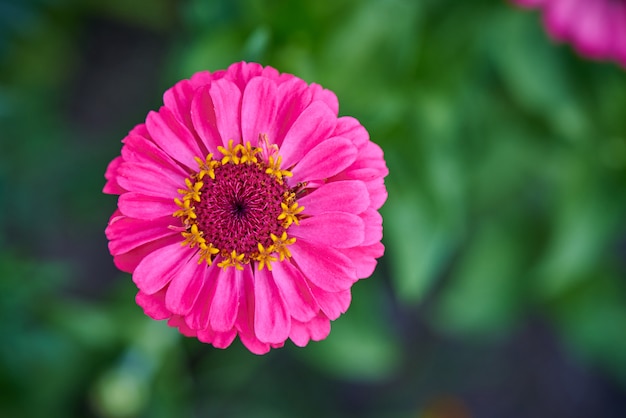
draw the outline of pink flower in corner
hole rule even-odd
[[[543,9],[544,22],[548,32],[556,41],[570,41],[580,54],[593,59],[606,60],[613,60],[619,62],[622,66],[626,66],[626,0],[512,0],[520,5],[530,7],[538,7]]]
[[[350,288],[357,280],[370,276],[384,250],[382,243],[382,219],[378,211],[388,197],[383,179],[388,173],[381,148],[369,140],[368,132],[352,117],[338,117],[337,96],[315,84],[308,85],[302,79],[253,63],[236,63],[224,71],[197,73],[190,79],[181,81],[164,93],[164,105],[124,137],[121,155],[113,160],[106,171],[105,193],[119,195],[118,207],[105,230],[116,267],[131,274],[139,290],[135,300],[152,319],[164,320],[184,334],[221,348],[228,347],[237,335],[249,350],[260,355],[283,345],[288,337],[299,347],[328,336],[331,321],[347,310],[351,300]]]

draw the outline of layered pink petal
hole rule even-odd
[[[196,302],[204,283],[204,276],[207,269],[205,264],[200,264],[194,261],[194,256],[191,261],[185,264],[178,274],[173,277],[167,289],[165,300],[167,308],[173,313],[184,316],[190,313]]]
[[[195,88],[190,80],[182,80],[166,91],[163,96],[164,106],[171,110],[176,119],[185,125],[189,129],[193,129],[193,125],[191,121],[191,114],[190,110]]]
[[[289,337],[297,346],[302,347],[306,346],[310,340],[317,341],[323,340],[329,335],[331,327],[329,319],[322,314],[319,315],[307,322],[293,321]]]
[[[161,149],[152,141],[142,136],[131,133],[126,138],[125,144],[121,152],[122,156],[126,162],[163,166],[169,171],[179,172],[182,176],[186,176],[186,171],[165,152]]]
[[[128,191],[154,197],[159,197],[165,199],[173,199],[179,196],[178,191],[179,187],[184,189],[185,184],[184,177],[175,171],[171,171],[168,167],[150,164],[125,162],[118,169],[118,175],[117,179],[119,184]]]
[[[222,145],[222,141],[219,134],[217,126],[217,118],[215,112],[215,106],[211,96],[208,85],[197,89],[191,103],[191,121],[196,132],[205,148],[210,152],[216,152],[218,146]],[[198,158],[204,159],[205,155],[197,155]]]
[[[316,286],[312,285],[311,287],[311,291],[316,301],[326,316],[332,320],[336,319],[347,310],[351,302],[351,293],[349,289],[336,292],[330,292],[323,290]]]
[[[222,146],[227,146],[231,138],[236,143],[240,142],[242,137],[241,128],[241,102],[242,94],[240,89],[233,83],[224,79],[216,82],[211,85],[210,93],[215,107],[215,113],[218,117],[217,122],[218,131],[221,137]]]
[[[182,247],[179,243],[175,243],[156,250],[142,259],[133,273],[133,280],[139,289],[146,294],[153,294],[165,287],[172,279],[176,275],[184,268],[196,251],[188,247]]]
[[[172,312],[168,310],[165,304],[165,289],[153,294],[149,295],[141,291],[138,292],[135,298],[136,303],[143,308],[145,314],[156,320],[162,320],[170,318],[172,316]]]
[[[153,220],[169,216],[171,217],[173,213],[180,208],[175,204],[173,199],[168,199],[161,197],[147,196],[140,193],[130,192],[121,194],[118,200],[118,207],[123,214],[132,218],[147,220]],[[169,224],[176,224],[180,222],[171,219]]]
[[[299,161],[314,147],[321,142],[329,137],[336,124],[336,118],[333,113],[326,104],[320,101],[317,101],[310,104],[298,117],[287,133],[280,148],[280,153],[284,167],[290,167]]]
[[[217,275],[216,279],[214,292],[209,316],[209,320],[211,328],[219,332],[223,332],[230,331],[234,326],[238,310],[239,295],[238,294],[238,282],[242,279],[237,279],[242,274],[239,270],[233,269],[229,269]]]
[[[119,185],[117,181],[117,173],[118,169],[123,162],[122,156],[118,156],[109,163],[106,170],[105,175],[105,179],[107,180],[103,189],[103,193],[110,194],[119,195],[127,191]]]
[[[383,178],[376,178],[365,183],[366,185],[370,200],[370,208],[377,210],[381,208],[387,199],[388,193]]]
[[[149,242],[124,253],[117,254],[112,252],[114,259],[114,263],[117,268],[123,271],[131,273],[135,270],[138,264],[149,254],[160,248],[174,243],[179,244],[181,240],[179,234],[175,234]]]
[[[289,231],[291,235],[307,242],[339,248],[344,248],[353,247],[361,244],[365,237],[365,226],[363,220],[357,215],[344,212],[324,212],[309,218],[301,219],[300,225],[291,227]]]
[[[355,268],[350,259],[349,259],[338,251],[327,246],[309,243],[302,240],[298,240],[289,247],[295,263],[300,270],[308,280],[324,290],[335,292],[348,289],[357,280]]]
[[[277,91],[277,87],[275,82],[269,79],[261,77],[257,77],[250,80],[243,93],[241,113],[241,125],[243,141],[253,144],[257,144],[259,139],[259,134],[268,134],[272,132],[277,108],[276,101]]]
[[[353,260],[356,270],[357,277],[364,278],[371,276],[377,264],[377,258],[381,258],[384,253],[384,244],[377,242],[367,246],[360,246],[341,250],[344,255]]]
[[[225,332],[219,332],[209,328],[207,329],[197,331],[197,336],[199,340],[203,342],[212,344],[214,347],[222,349],[226,348],[231,345],[237,335],[237,331],[235,329],[231,329]]]
[[[339,105],[338,100],[334,92],[324,88],[318,84],[312,83],[310,86],[313,95],[312,100],[317,101],[318,100],[324,102],[333,113],[336,118],[338,113]]]
[[[255,354],[265,354],[270,350],[271,346],[269,343],[260,341],[254,331],[254,318],[255,306],[254,283],[254,278],[250,267],[245,267],[242,275],[238,281],[239,293],[239,309],[236,321],[236,327],[241,341],[248,350]]]
[[[300,271],[290,263],[284,262],[273,264],[273,274],[274,280],[283,296],[285,304],[290,315],[296,320],[306,322],[315,316],[319,308],[304,277]]]
[[[381,241],[382,237],[382,217],[378,211],[372,209],[368,209],[368,210],[359,215],[363,221],[364,227],[365,225],[364,232],[365,232],[363,241],[360,245],[366,246],[374,244]]]
[[[368,190],[364,182],[356,180],[348,180],[344,181],[337,181],[325,184],[298,200],[299,204],[305,207],[306,214],[315,215],[326,212],[338,211],[356,214],[363,212],[370,206],[370,200],[368,196]]]
[[[297,164],[292,171],[293,173],[293,183],[330,178],[348,167],[353,163],[357,156],[357,149],[349,139],[341,137],[332,137],[318,144],[305,155]]]
[[[289,80],[279,85],[277,91],[277,107],[276,122],[270,135],[270,140],[279,146],[282,144],[285,135],[291,127],[297,118],[311,102],[312,95],[311,88],[302,80],[294,77]]]
[[[131,218],[124,216],[115,216],[110,221],[105,233],[109,241],[109,249],[112,254],[119,254],[128,252],[147,243],[166,237],[180,233],[169,228],[174,219],[170,217],[166,217],[149,220],[140,220]]]
[[[259,76],[263,72],[263,68],[260,64],[256,63],[239,62],[233,64],[228,68],[224,77],[234,82],[242,92],[244,90],[248,82],[254,77]]]
[[[210,316],[211,306],[213,302],[216,284],[221,271],[216,262],[213,262],[213,264],[204,270],[202,279],[197,297],[190,312],[185,317],[185,321],[190,328],[198,330],[206,329],[210,327]]]
[[[255,272],[254,285],[254,332],[259,340],[268,343],[280,343],[285,341],[289,335],[291,319],[282,296],[275,282],[271,272],[267,269],[263,269]]]
[[[170,327],[178,328],[179,332],[183,335],[189,337],[197,337],[197,331],[189,327],[185,322],[184,318],[179,315],[172,315],[169,319],[167,323]]]
[[[166,107],[162,107],[158,112],[150,112],[146,119],[146,126],[151,137],[158,146],[175,160],[190,168],[196,168],[197,164],[193,157],[201,156],[206,153],[201,149],[197,140],[187,127],[177,120],[173,113]]]
[[[357,148],[361,148],[366,144],[370,142],[369,135],[366,129],[361,125],[357,119],[347,116],[337,118],[337,122],[332,136],[339,136],[349,138]]]

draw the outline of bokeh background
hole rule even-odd
[[[565,45],[553,44],[544,33],[538,13],[519,9],[504,1],[406,0],[327,0],[319,1],[249,0],[0,0],[0,417],[404,417],[427,418],[626,417],[626,71],[614,64],[585,61]],[[373,276],[354,285],[352,308],[335,322],[329,339],[300,349],[291,343],[262,357],[251,354],[237,341],[227,350],[216,350],[146,317],[134,302],[135,284],[113,266],[103,231],[117,200],[101,193],[106,164],[118,154],[124,134],[160,104],[163,91],[197,71],[221,69],[238,60],[259,61],[337,92],[341,114],[358,117],[385,151],[390,173],[387,179],[389,198],[383,209],[386,252]]]

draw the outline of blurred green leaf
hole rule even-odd
[[[401,356],[395,335],[389,325],[380,301],[376,296],[381,290],[381,283],[376,281],[376,277],[372,277],[365,283],[357,284],[353,289],[353,300],[349,311],[337,320],[332,323],[332,331],[328,338],[323,341],[309,344],[300,354],[302,358],[329,374],[342,379],[368,381],[375,381],[390,377],[400,364]]]

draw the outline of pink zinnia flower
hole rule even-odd
[[[369,140],[368,132],[353,117],[338,117],[338,100],[332,92],[271,68],[252,63],[236,63],[224,71],[197,73],[188,80],[180,81],[164,94],[164,105],[124,137],[121,155],[113,160],[106,171],[104,193],[119,194],[118,207],[105,230],[116,267],[131,274],[139,290],[135,300],[152,319],[164,320],[184,334],[221,348],[228,347],[237,335],[250,351],[260,354],[283,345],[288,337],[299,347],[328,336],[331,321],[347,310],[351,300],[350,288],[357,280],[370,276],[384,250],[382,243],[382,219],[378,211],[388,197],[383,179],[388,173],[381,148]]]
[[[614,60],[626,67],[626,0],[512,0],[520,5],[530,7],[539,7],[543,9],[544,23],[549,34],[557,41],[570,41],[579,53],[590,58],[604,60]]]

